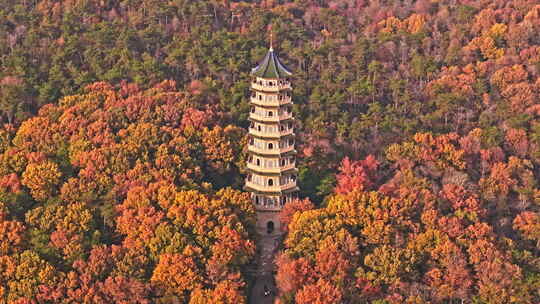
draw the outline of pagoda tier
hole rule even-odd
[[[252,70],[252,77],[250,99],[249,127],[248,160],[246,166],[248,171],[244,189],[250,192],[258,217],[258,226],[262,228],[271,226],[280,229],[280,224],[278,215],[283,206],[295,197],[298,190],[297,183],[297,175],[294,125],[292,93],[291,95],[292,86],[288,78],[292,74],[279,60],[271,47],[261,64]]]
[[[272,123],[276,124],[286,122],[286,123],[291,122],[294,118],[292,114],[292,106],[270,107],[266,107],[258,105],[252,105],[251,108],[249,118],[250,122]]]

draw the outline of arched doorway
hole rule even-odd
[[[270,234],[273,232],[274,228],[274,223],[273,221],[269,221],[268,223],[267,221],[267,233]]]

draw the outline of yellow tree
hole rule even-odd
[[[26,168],[22,176],[22,184],[29,188],[33,198],[38,201],[45,201],[57,192],[57,188],[59,184],[61,176],[61,172],[60,172],[57,164],[51,161],[45,161],[40,163],[30,163]]]
[[[152,274],[151,281],[163,294],[167,298],[173,299],[175,298],[179,301],[185,301],[189,298],[189,294],[195,290],[203,288],[203,277],[198,267],[194,258],[183,254],[162,254],[158,263]]]
[[[22,298],[30,299],[34,299],[38,291],[38,286],[43,285],[53,285],[57,283],[58,279],[58,272],[52,265],[40,258],[38,254],[32,251],[26,251],[10,256],[0,256],[0,299],[7,299],[7,303],[12,303]]]

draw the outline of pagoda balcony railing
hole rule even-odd
[[[267,173],[278,174],[285,171],[293,169],[295,169],[295,164],[288,164],[284,166],[275,167],[271,168],[266,168],[261,166],[257,166],[257,165],[252,163],[248,163],[247,165],[248,169],[258,172],[263,173]]]
[[[272,122],[276,123],[283,120],[293,119],[293,117],[292,113],[284,113],[277,116],[267,116],[261,115],[257,113],[250,112],[250,118],[251,118],[258,121],[268,122]]]
[[[255,205],[255,209],[258,211],[279,211],[284,207],[277,205],[279,206],[271,205],[266,205],[266,206],[259,204],[260,205]]]
[[[252,136],[253,135],[260,137],[277,138],[283,137],[286,136],[294,135],[294,130],[293,128],[282,131],[277,132],[259,131],[257,129],[251,128],[250,127],[249,132]]]
[[[292,181],[286,184],[282,185],[266,186],[268,185],[261,185],[251,182],[246,179],[246,181],[245,185],[248,187],[257,191],[266,192],[281,192],[292,189],[296,187],[296,181]]]
[[[274,92],[278,92],[284,90],[291,90],[292,88],[291,84],[290,82],[282,81],[267,81],[266,83],[252,82],[251,85],[252,88],[259,91]],[[271,82],[274,85],[270,85]]]
[[[263,99],[261,100],[256,97],[251,97],[251,100],[250,98],[252,104],[264,107],[264,106],[277,107],[287,105],[292,103],[292,99],[291,97],[287,97],[283,98],[280,100],[276,99],[270,100],[265,100]]]
[[[289,147],[277,149],[262,149],[251,145],[247,147],[249,151],[252,152],[259,154],[271,155],[272,156],[277,156],[281,154],[284,154],[289,152],[294,151],[294,145],[289,146]]]

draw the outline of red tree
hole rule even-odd
[[[347,157],[343,159],[337,177],[337,184],[335,190],[336,193],[341,194],[345,194],[354,190],[361,190],[359,191],[367,190],[373,186],[376,178],[376,171],[379,164],[373,155],[369,155],[364,160],[358,161],[352,161]]]

